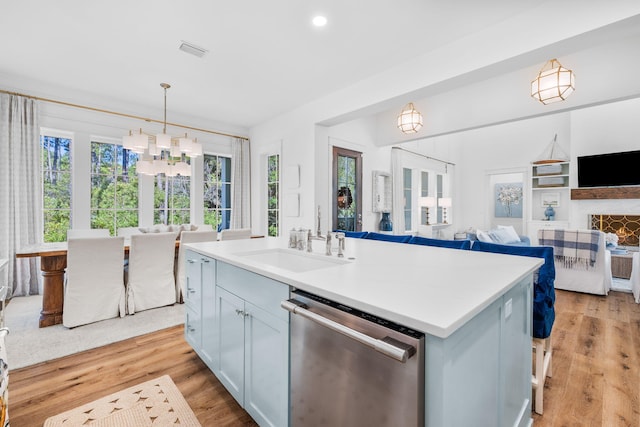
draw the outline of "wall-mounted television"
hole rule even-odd
[[[621,186],[640,185],[640,150],[632,151],[583,156],[577,158],[578,176],[578,187],[600,187]]]

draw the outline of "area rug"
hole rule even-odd
[[[120,427],[171,426],[201,426],[188,404],[169,376],[165,375],[150,381],[145,382],[52,417],[48,418],[44,423],[44,427],[100,426]]]
[[[6,338],[8,358],[12,370],[65,356],[177,325],[185,323],[184,304],[180,304],[138,312],[134,315],[109,319],[69,329],[60,324],[40,329],[38,325],[39,314],[42,307],[42,295],[13,298],[6,307],[5,323],[11,332]]]

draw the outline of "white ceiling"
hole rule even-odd
[[[91,99],[90,107],[118,107],[128,113],[158,117],[162,110],[162,81],[173,85],[168,94],[168,121],[175,114],[246,129],[328,94],[380,73],[416,56],[436,49],[539,6],[542,2],[520,2],[509,0],[461,0],[448,2],[432,0],[305,0],[226,0],[128,0],[95,1],[77,0],[22,0],[4,2],[0,16],[0,75],[30,95],[43,96],[47,93],[28,93],[29,88],[37,87],[72,102],[78,99]],[[208,49],[209,53],[203,59],[188,55],[177,49],[183,40]],[[324,28],[314,28],[310,22],[315,14],[324,14],[330,23]]]

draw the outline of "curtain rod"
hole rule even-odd
[[[109,110],[92,107],[46,98],[39,97],[0,89],[0,93],[25,97],[39,101],[47,102],[66,106],[115,115],[123,117],[136,119],[156,123],[163,124],[163,121],[130,114],[117,112]],[[198,128],[190,126],[167,122],[166,124],[176,127],[207,133],[236,138],[246,140],[250,139],[247,137],[210,130]]]
[[[392,147],[392,149],[402,150],[403,151],[432,160],[440,162],[446,164],[450,165],[455,166],[455,163],[450,162],[439,159],[432,157],[419,153],[417,153],[407,149],[399,147]]]

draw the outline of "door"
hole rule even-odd
[[[333,229],[337,229],[351,231],[361,231],[362,227],[362,153],[357,151],[350,150],[334,146],[333,151],[332,191],[333,219]]]
[[[287,426],[288,414],[289,395],[288,370],[288,336],[289,330],[287,322],[260,308],[246,301],[245,302],[246,312],[245,327],[245,410],[262,426]]]
[[[219,367],[219,379],[234,398],[243,406],[244,402],[244,313],[244,300],[220,287],[216,287],[216,305],[218,322],[220,350]]]

